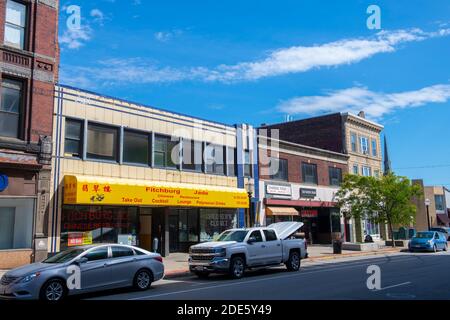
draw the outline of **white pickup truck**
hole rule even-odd
[[[241,229],[231,229],[223,232],[216,241],[203,243],[191,246],[189,252],[189,265],[190,271],[201,277],[206,277],[211,273],[228,273],[234,278],[239,278],[243,277],[245,270],[285,264],[289,271],[299,271],[301,259],[307,258],[307,248],[305,239],[297,239],[292,236],[304,225],[300,222],[280,222],[265,227]]]

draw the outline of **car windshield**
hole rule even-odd
[[[448,231],[444,228],[431,228],[430,231],[445,232],[446,232]]]
[[[248,232],[248,231],[243,230],[239,230],[237,231],[226,231],[221,234],[218,238],[217,241],[221,241],[219,242],[226,241],[230,241],[243,242]]]
[[[431,232],[420,232],[418,233],[417,233],[415,237],[418,238],[422,238],[429,239],[433,237],[433,233]]]
[[[85,251],[87,249],[75,248],[74,249],[70,249],[59,253],[43,261],[43,263],[53,264],[64,263],[76,257]]]

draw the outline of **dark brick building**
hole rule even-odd
[[[47,257],[47,227],[49,196],[51,176],[51,138],[53,127],[54,86],[57,81],[59,56],[58,43],[58,0],[0,0],[0,88],[1,92],[0,117],[0,269],[12,267]]]

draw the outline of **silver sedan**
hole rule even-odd
[[[17,299],[59,301],[69,295],[85,293],[123,287],[133,286],[138,290],[146,290],[150,288],[152,282],[162,279],[164,275],[164,266],[162,262],[162,258],[159,254],[149,252],[143,249],[130,246],[113,244],[104,244],[70,248],[42,262],[28,265],[14,269],[6,273],[0,280],[0,298],[9,299]]]

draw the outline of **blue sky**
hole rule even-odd
[[[62,0],[60,13],[61,82],[100,93],[230,124],[245,122],[254,124],[282,122],[288,113],[294,120],[330,112],[364,110],[370,118],[384,124],[395,172],[414,178],[424,178],[426,184],[446,185],[450,189],[450,137],[447,129],[450,124],[450,6],[449,0],[371,1],[302,1],[165,1],[133,0]],[[368,30],[366,8],[373,3],[381,8],[381,30]],[[66,8],[71,5],[81,6],[81,30],[68,29]]]

